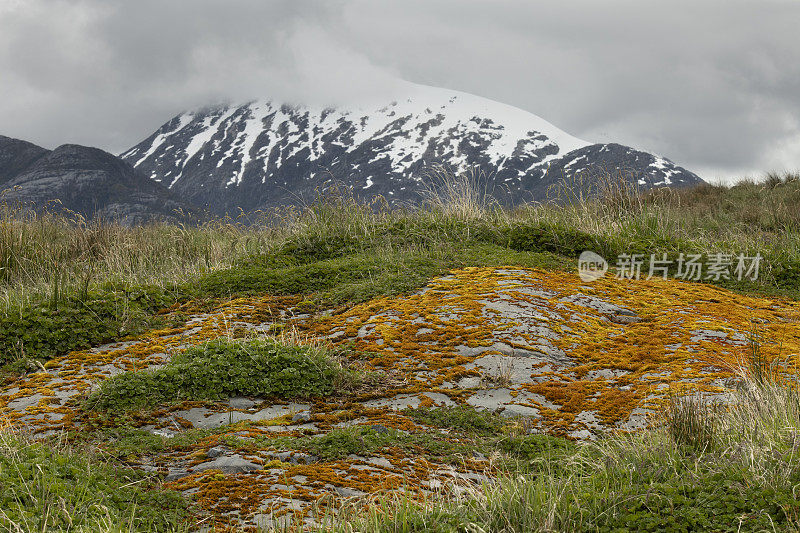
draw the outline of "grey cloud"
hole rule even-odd
[[[690,168],[703,168],[709,177],[800,166],[797,149],[775,148],[797,136],[800,113],[800,47],[795,46],[796,21],[800,19],[800,4],[790,2],[720,1],[690,2],[590,1],[578,2],[491,2],[464,1],[419,3],[408,9],[409,3],[372,25],[368,34],[359,33],[361,48],[374,41],[373,56],[376,62],[395,65],[403,76],[418,75],[430,83],[448,85],[494,98],[531,110],[570,132],[591,141],[618,141],[663,153]],[[352,26],[376,18],[388,8],[363,0],[350,14]],[[412,59],[434,48],[438,61],[421,65]],[[399,52],[393,42],[402,39],[410,44],[412,52]]]
[[[115,151],[129,147],[174,115],[186,109],[220,101],[270,97],[282,100],[333,103],[347,95],[381,90],[394,83],[394,75],[332,38],[326,27],[336,21],[339,1],[297,2],[293,0],[263,2],[246,0],[171,2],[153,0],[103,1],[30,0],[0,15],[0,72],[6,72],[1,81],[4,97],[0,99],[0,128],[3,134],[25,138],[51,147],[64,142],[91,144]]]
[[[795,45],[795,26],[800,17],[800,4],[792,1],[721,0],[650,2],[635,0],[528,1],[524,0],[225,0],[160,1],[154,0],[0,0],[0,133],[52,146],[65,142],[79,142],[119,151],[137,142],[171,116],[187,108],[225,99],[243,100],[261,97],[331,104],[389,92],[397,78],[471,92],[521,107],[588,141],[614,141],[656,151],[709,178],[800,167],[800,48]]]

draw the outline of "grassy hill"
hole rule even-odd
[[[191,227],[157,224],[135,228],[3,208],[0,226],[0,380],[10,387],[69,353],[175,325],[183,313],[215,309],[245,296],[292,299],[294,309],[333,314],[379,297],[407,295],[456,268],[513,266],[574,273],[579,253],[589,249],[607,259],[613,268],[620,254],[642,254],[642,271],[647,273],[651,256],[699,254],[706,263],[717,254],[763,256],[757,279],[701,279],[738,294],[792,301],[800,297],[800,176],[789,174],[727,187],[708,185],[687,189],[638,192],[619,188],[610,180],[598,198],[587,199],[565,188],[562,203],[528,206],[510,211],[492,207],[466,176],[448,181],[425,207],[388,210],[379,203],[360,205],[346,195],[329,194],[308,207]],[[800,407],[796,386],[764,359],[753,341],[748,364],[741,368],[740,385],[727,408],[675,396],[654,428],[580,444],[564,438],[526,432],[520,421],[500,421],[474,409],[422,408],[405,413],[414,422],[451,431],[447,438],[349,428],[291,442],[292,447],[331,461],[348,449],[397,447],[445,463],[472,452],[491,459],[495,482],[478,489],[419,499],[388,491],[374,506],[364,507],[360,500],[320,526],[337,531],[793,531],[800,528],[800,503],[794,489],[800,477]],[[202,368],[234,369],[247,356],[257,365],[265,346],[224,344],[190,350],[141,382],[124,375],[106,382],[94,400],[100,412],[85,435],[66,435],[61,447],[47,447],[8,422],[2,434],[2,486],[0,525],[8,530],[163,531],[195,529],[189,524],[201,518],[155,475],[143,476],[124,467],[149,451],[171,453],[223,438],[195,429],[174,440],[154,439],[130,424],[107,421],[156,399],[149,391],[172,391],[196,402],[229,392],[202,381]],[[263,379],[247,383],[248,368],[239,371],[247,391],[296,397],[379,387],[390,377],[367,375],[324,346],[308,351],[285,337],[270,353],[281,354],[283,368],[296,368],[305,380],[270,381],[276,372],[265,362]],[[114,498],[86,497],[89,493],[115,494]]]

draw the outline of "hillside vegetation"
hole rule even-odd
[[[388,210],[380,201],[364,206],[345,194],[327,194],[309,206],[192,226],[154,224],[134,228],[0,206],[0,380],[7,384],[68,352],[118,340],[165,324],[167,313],[188,302],[200,310],[241,295],[295,296],[302,306],[318,310],[336,310],[380,296],[410,293],[455,267],[512,265],[575,272],[578,254],[590,249],[614,264],[620,254],[643,254],[646,273],[650,254],[700,254],[706,259],[717,253],[763,257],[757,280],[703,280],[742,293],[800,300],[800,174],[787,174],[728,186],[715,185],[637,192],[608,179],[598,197],[584,198],[577,187],[561,186],[561,202],[505,210],[492,205],[471,175],[448,178],[435,186],[427,206]],[[476,491],[419,502],[393,495],[366,510],[359,504],[325,523],[323,529],[346,532],[479,531],[800,531],[800,398],[797,387],[760,359],[758,341],[752,340],[749,363],[738,369],[741,386],[728,409],[693,398],[675,398],[655,429],[579,445],[560,438],[531,437],[475,412],[421,410],[412,414],[428,425],[457,428],[470,441],[504,457],[501,481]],[[7,428],[0,430],[1,527],[11,531],[171,531],[189,529],[177,493],[160,489],[157,476],[141,477],[117,468],[121,447],[103,458],[74,442],[51,449]],[[244,352],[239,345],[214,342],[191,349],[152,373],[125,374],[107,381],[89,401],[111,415],[155,400],[141,391],[193,389],[188,400],[225,396],[228,384],[202,380],[203,368],[223,368],[237,379],[236,393],[290,393],[287,397],[357,386],[365,378],[323,350],[257,341]],[[397,434],[353,434],[343,431],[302,443],[320,457],[335,456],[350,446],[386,446]],[[274,356],[293,378],[272,382]],[[251,379],[243,357],[265,371],[265,380]],[[120,495],[110,500],[86,498],[92,489]],[[145,445],[166,446],[136,437],[126,455]],[[403,445],[432,450],[435,443],[414,441]]]
[[[219,220],[196,227],[156,224],[134,228],[3,208],[0,219],[0,360],[6,362],[23,356],[43,358],[107,341],[153,326],[154,312],[179,301],[261,293],[305,295],[326,306],[364,301],[376,295],[405,293],[454,267],[515,264],[569,270],[576,269],[576,257],[584,250],[596,251],[613,265],[618,254],[671,254],[742,254],[763,256],[758,281],[718,280],[722,285],[742,291],[796,297],[800,287],[800,175],[770,176],[762,182],[744,181],[731,187],[707,185],[682,190],[664,189],[639,194],[609,180],[599,199],[584,199],[564,185],[561,204],[532,205],[510,211],[493,207],[468,174],[442,183],[426,207],[384,210],[379,201],[365,206],[344,195],[328,195],[309,206],[237,220]]]

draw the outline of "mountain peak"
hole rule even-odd
[[[47,154],[48,150],[26,141],[12,138],[0,135],[0,191],[5,188],[5,184],[39,159]]]
[[[600,145],[594,145],[570,135],[535,114],[468,93],[407,83],[402,91],[386,101],[334,107],[296,105],[266,100],[204,108],[178,115],[121,157],[150,177],[219,214],[260,209],[311,199],[317,190],[338,181],[360,197],[383,196],[392,204],[417,201],[425,187],[426,173],[434,166],[443,165],[456,172],[478,167],[487,175],[485,186],[505,205],[543,198],[542,186],[547,169],[572,153],[596,147],[583,155],[605,153]],[[651,187],[664,182],[664,172],[672,173],[674,185],[699,182],[699,177],[665,160],[665,168],[639,168],[634,179]],[[637,156],[624,155],[627,162],[637,161]],[[561,169],[569,174],[571,166],[564,164]]]

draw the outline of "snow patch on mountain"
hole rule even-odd
[[[594,145],[568,134],[540,117],[509,105],[461,92],[409,83],[391,101],[332,108],[292,105],[267,100],[205,108],[184,113],[170,120],[152,135],[120,156],[142,172],[217,213],[264,208],[309,199],[331,182],[342,183],[355,194],[370,197],[381,195],[395,203],[418,201],[430,168],[439,164],[457,172],[477,167],[487,175],[487,189],[504,203],[515,204],[540,198],[552,168],[567,176],[594,168],[599,160],[608,166],[620,161],[635,168],[646,184],[682,184],[700,179],[665,159],[617,145]]]
[[[530,166],[539,166],[562,154],[589,144],[566,133],[540,117],[513,107],[466,93],[407,83],[406,97],[385,105],[357,106],[351,109],[330,109],[281,105],[270,101],[257,101],[238,106],[188,112],[178,116],[162,128],[145,146],[140,145],[120,155],[138,166],[154,155],[175,134],[186,133],[183,139],[185,148],[178,155],[178,170],[171,172],[170,188],[183,176],[183,169],[190,160],[215,139],[225,135],[233,117],[242,125],[229,142],[229,148],[216,164],[219,169],[227,159],[236,158],[238,171],[230,176],[225,185],[236,185],[242,182],[247,166],[254,159],[263,160],[263,173],[268,173],[269,156],[275,148],[279,160],[289,159],[306,149],[311,160],[320,159],[325,138],[336,137],[331,142],[351,153],[367,142],[385,141],[383,148],[375,150],[368,164],[387,158],[392,168],[404,173],[425,155],[433,138],[439,140],[438,152],[449,155],[449,165],[463,169],[469,161],[459,145],[465,140],[474,147],[478,147],[478,140],[488,141],[481,149],[491,165],[501,165],[518,150],[539,150],[549,146],[555,150]],[[348,140],[337,134],[345,123],[354,128]],[[261,141],[257,153],[252,153],[257,141]],[[527,168],[518,170],[518,174],[526,174]]]

